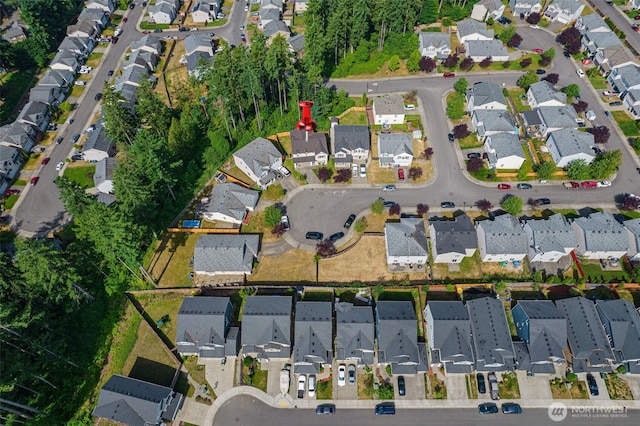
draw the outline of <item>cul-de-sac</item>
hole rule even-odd
[[[0,6],[0,417],[2,425],[347,426],[439,424],[637,425],[640,414],[640,0],[2,0]]]

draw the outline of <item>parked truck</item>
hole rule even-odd
[[[576,189],[580,187],[580,185],[576,182],[564,182],[563,185],[564,188],[569,189]]]
[[[492,372],[488,374],[488,378],[490,391],[490,395],[492,400],[498,400],[500,399],[499,394],[499,390],[497,377],[495,373]]]

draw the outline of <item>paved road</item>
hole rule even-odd
[[[397,409],[395,416],[375,416],[373,409],[337,409],[335,416],[317,416],[314,410],[304,409],[280,409],[271,407],[249,396],[237,396],[222,405],[216,414],[213,426],[258,426],[325,426],[329,424],[339,426],[366,426],[377,425],[412,426],[426,424],[456,426],[454,425],[467,426],[475,424],[511,425],[517,422],[520,426],[561,425],[636,425],[638,421],[638,413],[631,410],[625,418],[609,418],[567,417],[563,422],[554,422],[549,419],[546,409],[523,409],[523,415],[513,416],[500,414],[492,415],[480,415],[476,409],[463,408],[449,409]]]
[[[613,5],[609,5],[606,0],[588,0],[588,2],[599,9],[605,16],[610,18],[613,23],[622,31],[626,34],[626,38],[630,45],[638,52],[640,52],[640,33],[634,32],[631,28],[631,22],[624,12],[622,7]],[[627,4],[625,4],[624,9],[628,9],[631,7]]]

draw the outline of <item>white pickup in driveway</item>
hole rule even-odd
[[[289,392],[290,380],[290,370],[285,367],[282,371],[281,369],[280,378],[280,389],[282,394],[286,394]]]

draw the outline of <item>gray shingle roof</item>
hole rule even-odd
[[[404,103],[403,98],[399,95],[388,95],[383,97],[374,99],[374,109],[376,115],[405,115],[404,107]]]
[[[196,297],[185,297],[177,315],[176,342],[180,348],[180,342],[187,342],[195,344],[196,351],[205,346],[218,346],[222,355],[228,328],[227,315],[231,315],[231,300],[227,297],[209,297],[200,296]]]
[[[640,367],[638,363],[640,359],[640,316],[633,304],[624,299],[618,299],[616,300],[601,300],[596,302],[596,308],[602,323],[610,340],[617,362],[632,361],[636,361],[629,364],[631,369],[630,373],[640,373]]]
[[[581,16],[576,24],[576,28],[577,28],[583,33],[588,31],[592,31],[598,29],[605,29],[610,32],[610,29],[603,19],[596,13],[592,13],[587,15]]]
[[[256,176],[260,177],[264,171],[270,168],[276,158],[281,158],[282,154],[278,150],[271,141],[260,137],[254,140],[233,154],[234,156],[241,159],[246,163]]]
[[[369,127],[365,125],[335,125],[333,128],[333,136],[335,140],[333,142],[336,152],[343,150],[352,151],[357,149],[370,150],[371,146],[369,130]]]
[[[567,346],[567,322],[564,316],[551,300],[520,300],[512,310],[515,324],[519,336],[525,340],[528,350],[529,358],[532,363],[545,362],[564,359],[563,351]],[[518,314],[518,310],[524,314],[523,319]]]
[[[529,91],[537,103],[539,104],[550,101],[556,101],[561,103],[566,104],[567,100],[567,97],[565,93],[557,91],[548,81],[544,80],[533,84],[529,87]]]
[[[92,21],[101,22],[105,18],[106,12],[101,9],[83,8],[78,17],[78,20],[88,20]]]
[[[537,126],[542,124],[542,123],[538,114],[537,110],[532,110],[528,111],[524,111],[521,115],[523,118],[527,126]]]
[[[245,273],[251,273],[254,259],[257,257],[259,248],[259,235],[202,235],[196,244],[194,252],[194,270],[212,273],[218,272]]]
[[[388,363],[392,364],[392,371],[396,364],[405,364],[409,369],[411,365],[415,365],[417,371],[420,360],[417,343],[417,327],[416,316],[413,304],[409,301],[378,301],[376,305],[376,311],[378,328],[377,332],[378,342],[378,359],[380,363]]]
[[[291,337],[291,328],[292,298],[288,296],[250,296],[246,298],[242,320],[242,329],[241,338],[245,353],[254,351],[266,356],[283,357],[288,358],[290,353]],[[266,345],[275,352],[263,352],[262,348]]]
[[[575,248],[577,244],[575,234],[570,225],[562,214],[555,214],[544,220],[527,220],[523,227],[530,230],[530,235],[529,244],[533,253],[557,251],[558,252],[565,252],[566,249]]]
[[[3,39],[9,42],[11,42],[12,39],[16,38],[25,37],[26,35],[24,29],[19,25],[17,21],[14,21],[9,28],[2,36]]]
[[[89,37],[76,37],[66,36],[63,40],[58,47],[58,51],[70,50],[76,52],[87,52],[90,41]]]
[[[476,21],[472,19],[467,19],[457,23],[458,35],[459,38],[465,37],[473,34],[478,33],[483,35],[488,38],[494,38],[493,30],[486,30],[486,24]]]
[[[299,130],[295,129],[290,131],[290,135],[292,151],[292,154],[313,153],[317,154],[322,153],[329,154],[329,150],[328,150],[326,134],[322,132],[308,132],[304,130]]]
[[[261,8],[260,11],[260,19],[264,21],[275,21],[280,19],[281,13],[279,10],[268,8],[270,9],[265,9]]]
[[[93,177],[94,185],[97,186],[104,182],[113,180],[113,172],[117,164],[117,159],[114,157],[107,157],[97,162],[95,172]]]
[[[22,109],[16,120],[29,123],[40,124],[45,118],[50,116],[49,110],[47,105],[43,103],[39,102],[28,102]]]
[[[206,36],[194,34],[187,35],[183,41],[184,48],[185,46],[186,55],[189,55],[199,49],[204,49],[211,50],[213,49],[212,45],[211,38]]]
[[[424,220],[421,218],[401,218],[399,222],[387,222],[385,225],[385,238],[387,253],[388,256],[428,256],[427,241]]]
[[[156,51],[156,53],[160,53],[161,49],[161,43],[159,37],[151,34],[147,34],[149,35],[145,35],[138,40],[131,43],[130,46],[131,50],[134,51],[143,48],[148,48]]]
[[[502,302],[492,297],[486,297],[467,301],[466,305],[470,318],[476,370],[483,371],[496,369],[502,371],[509,371],[514,369],[514,360],[515,354]]]
[[[71,72],[67,71],[50,69],[45,72],[44,76],[40,79],[39,84],[40,86],[49,85],[54,85],[60,87],[62,87],[69,83],[69,81],[73,81],[73,78],[67,80],[70,76]]]
[[[130,83],[136,85],[140,84],[141,80],[149,75],[148,70],[145,68],[131,66],[122,70],[122,74],[116,77],[114,81],[115,85],[126,83]]]
[[[374,358],[374,329],[373,310],[371,306],[354,306],[353,304],[345,302],[341,302],[335,304],[336,316],[336,358],[340,360],[345,360],[354,358],[358,358],[360,364],[373,364]]]
[[[57,52],[53,59],[51,61],[50,65],[59,64],[63,64],[70,67],[74,68],[79,65],[77,54],[67,50]]]
[[[35,145],[35,138],[37,133],[31,125],[22,123],[16,121],[6,126],[0,127],[0,142],[4,145],[13,145],[29,152],[31,146]]]
[[[115,144],[113,140],[106,134],[103,122],[100,118],[96,124],[96,129],[89,133],[87,141],[83,144],[83,151],[96,150],[111,154],[112,151]]]
[[[253,210],[257,204],[260,195],[258,191],[248,189],[234,183],[222,183],[214,186],[211,192],[209,202],[203,207],[203,211],[210,213],[221,213],[241,221],[245,218],[247,209]]]
[[[470,219],[467,215],[457,215],[452,222],[448,220],[436,221],[430,221],[430,226],[435,231],[435,235],[431,235],[431,240],[435,250],[440,254],[449,253],[455,253],[466,254],[467,249],[477,249],[477,235],[476,230]]]
[[[488,132],[514,132],[515,126],[514,120],[507,110],[477,109],[473,112],[475,119],[474,121],[480,123],[479,127],[477,130],[480,135],[483,136]]]
[[[413,141],[411,135],[404,133],[380,133],[378,136],[378,147],[379,155],[386,154],[398,155],[401,154],[408,154],[413,155]]]
[[[636,251],[640,251],[640,218],[632,219],[624,221],[623,224],[627,231],[631,233],[634,243],[631,245],[629,255],[633,255]]]
[[[590,31],[584,34],[584,41],[588,44],[593,43],[593,46],[589,45],[588,48],[591,52],[613,46],[621,45],[620,39],[612,32],[594,32]]]
[[[587,217],[579,217],[574,219],[573,222],[578,228],[575,232],[583,232],[585,244],[584,250],[589,251],[608,252],[629,251],[629,242],[624,227],[618,223],[612,214],[607,212],[597,212],[591,214]]]
[[[569,13],[573,13],[577,11],[580,7],[584,5],[583,3],[577,0],[552,0],[554,1],[550,4],[553,5],[559,9],[568,11]]]
[[[508,57],[509,54],[506,48],[500,40],[493,39],[491,40],[467,40],[465,43],[467,50],[466,55],[470,57]]]
[[[442,49],[451,49],[451,37],[449,33],[427,32],[419,32],[420,48],[433,49],[439,50]]]
[[[594,154],[592,147],[595,146],[594,138],[592,134],[588,132],[582,132],[576,129],[570,128],[555,131],[551,133],[547,141],[548,144],[555,144],[557,150],[561,157],[565,157],[582,153],[592,155]]]
[[[323,364],[331,363],[333,358],[332,307],[332,302],[297,302],[295,316],[294,361],[296,373],[319,374]]]
[[[469,89],[468,96],[469,98],[473,97],[473,104],[475,108],[494,102],[500,103],[506,107],[507,103],[501,88],[500,86],[492,82],[477,82]]]
[[[528,254],[528,245],[527,236],[517,218],[509,214],[505,214],[498,216],[493,220],[485,220],[478,223],[475,227],[481,228],[485,231],[486,247],[486,253],[491,254]]]
[[[303,50],[305,46],[305,39],[304,34],[296,34],[296,35],[289,37],[287,40],[291,48],[294,52],[299,52]]]
[[[615,76],[620,78],[618,79],[623,86],[625,88],[619,91],[622,91],[632,87],[640,85],[640,67],[634,64],[630,64],[619,67],[615,71]]]
[[[573,372],[598,371],[610,371],[610,360],[614,359],[608,340],[593,303],[584,297],[573,297],[555,301],[558,308],[568,320],[568,339],[573,357]]]
[[[267,23],[264,27],[264,35],[268,38],[274,35],[279,32],[283,32],[289,34],[290,34],[290,30],[286,23],[280,20],[274,20]]]
[[[502,132],[488,136],[485,142],[490,163],[493,164],[499,159],[515,156],[526,159],[519,137],[513,133]]]
[[[202,57],[204,61],[212,61],[214,57],[207,52],[196,51],[186,57],[187,63],[187,71],[192,72],[196,71]]]
[[[426,309],[430,313],[434,323],[429,325],[433,329],[433,341],[429,342],[431,347],[438,352],[439,359],[443,361],[462,362],[473,362],[473,353],[471,343],[471,324],[469,320],[468,312],[463,303],[459,301],[428,301]]]
[[[573,106],[569,105],[570,106],[542,106],[538,108],[538,114],[540,115],[541,121],[545,124],[547,128],[577,128],[577,121],[578,117]]]

